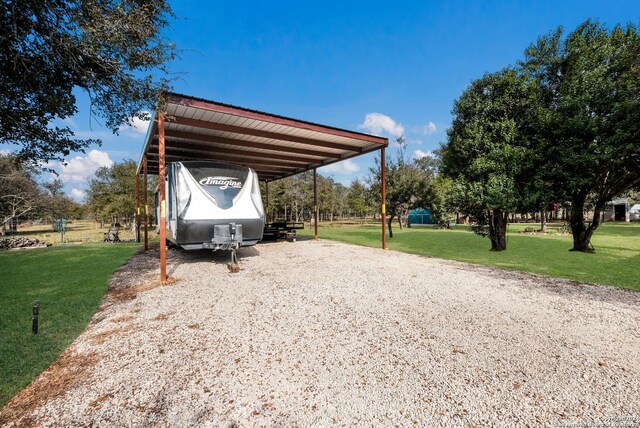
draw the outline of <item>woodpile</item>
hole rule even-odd
[[[0,250],[5,250],[21,248],[34,248],[45,247],[49,245],[44,241],[39,240],[35,238],[21,237],[11,237],[7,238],[0,238]]]

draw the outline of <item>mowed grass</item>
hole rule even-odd
[[[95,312],[105,292],[112,272],[124,263],[138,248],[140,244],[85,244],[69,246],[60,246],[38,249],[0,252],[0,407],[38,375],[66,349],[84,329]],[[38,335],[32,334],[32,308],[35,300],[40,300],[40,323]]]
[[[394,223],[394,238],[388,239],[388,249],[427,256],[449,259],[519,271],[529,272],[582,281],[640,290],[640,223],[606,223],[597,229],[592,240],[597,253],[593,254],[568,251],[572,246],[572,237],[568,235],[549,234],[545,235],[530,235],[519,233],[526,227],[538,227],[534,224],[509,224],[507,240],[507,251],[491,253],[489,240],[474,234],[466,226],[456,226],[450,230],[440,230],[429,227],[416,227],[400,230]],[[335,227],[320,224],[319,237],[354,244],[376,247],[381,247],[381,227],[365,226]],[[299,234],[313,237],[313,228],[306,228]]]

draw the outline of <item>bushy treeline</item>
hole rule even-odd
[[[261,190],[266,216],[268,222],[282,220],[299,222],[312,220],[314,213],[313,172],[309,171],[304,173],[267,183],[261,182]],[[325,220],[332,221],[336,218],[372,216],[379,212],[367,186],[359,180],[353,180],[349,188],[329,177],[325,177],[318,173],[316,177],[316,184],[318,203],[319,220]]]
[[[42,180],[42,170],[24,161],[20,161],[16,156],[0,154],[0,227],[3,232],[15,228],[17,224],[32,221],[49,224],[60,218],[71,219],[90,219],[103,224],[119,223],[129,225],[135,220],[136,205],[135,162],[131,160],[115,163],[110,167],[100,167],[89,181],[86,198],[80,202],[75,202],[65,194],[63,181],[57,177],[51,181]],[[157,186],[157,176],[148,176],[148,203],[151,223],[155,218],[154,193]],[[140,183],[141,207],[143,212],[142,199],[142,179]]]

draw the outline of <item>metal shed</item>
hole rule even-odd
[[[137,223],[139,231],[143,217],[145,249],[148,249],[148,205],[144,191],[143,214],[140,208],[140,182],[142,176],[143,188],[147,189],[147,174],[159,175],[161,184],[165,179],[165,163],[170,162],[192,160],[211,160],[251,167],[256,171],[260,180],[269,182],[310,170],[314,171],[314,199],[315,239],[318,238],[317,218],[318,212],[316,181],[316,168],[379,150],[381,154],[382,247],[386,249],[385,212],[385,150],[389,141],[385,138],[314,123],[175,93],[166,93],[149,126],[136,173],[137,201]],[[164,186],[160,186],[160,255],[161,281],[166,281],[165,204]]]

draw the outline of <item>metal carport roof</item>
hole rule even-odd
[[[261,180],[270,181],[307,171],[387,147],[389,141],[385,138],[313,123],[174,93],[167,93],[166,97],[164,118],[165,136],[165,162],[188,160],[213,160],[247,166],[254,169]],[[138,170],[140,174],[144,155],[148,160],[148,174],[159,174],[159,130],[157,114],[148,131]]]

